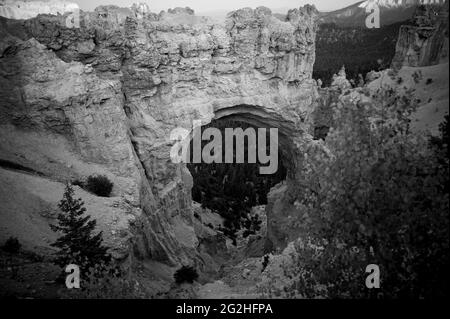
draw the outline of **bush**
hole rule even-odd
[[[111,193],[113,186],[113,184],[106,176],[102,175],[92,175],[87,178],[85,185],[86,189],[91,192],[97,195],[97,196],[108,197]]]
[[[3,247],[3,250],[10,253],[18,253],[21,247],[21,245],[18,239],[14,237],[9,237],[6,241]]]
[[[247,238],[249,235],[253,235],[257,233],[261,228],[262,221],[259,219],[259,215],[257,213],[256,215],[248,217],[243,221],[243,225],[245,229],[243,233],[243,238]]]
[[[420,82],[422,79],[422,75],[421,71],[415,71],[412,75],[412,77],[414,81],[416,84],[420,83]]]
[[[191,266],[183,266],[175,272],[174,277],[175,281],[177,284],[181,284],[185,282],[192,283],[198,278],[198,274],[196,270]]]

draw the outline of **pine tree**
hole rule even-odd
[[[96,220],[91,220],[90,216],[85,215],[86,209],[82,200],[73,198],[74,192],[71,185],[67,183],[63,197],[58,206],[62,211],[58,216],[58,225],[50,225],[51,229],[62,234],[51,246],[58,248],[58,252],[56,253],[55,264],[64,267],[72,263],[77,265],[82,269],[86,270],[91,267],[97,264],[107,264],[110,260],[110,256],[107,252],[107,248],[102,243],[102,231],[95,235],[93,232],[96,226]]]

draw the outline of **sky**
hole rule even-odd
[[[339,9],[355,3],[361,0],[70,0],[68,1],[78,3],[81,9],[87,11],[91,11],[96,7],[100,5],[113,4],[123,7],[127,7],[134,3],[141,2],[147,3],[152,12],[158,13],[162,10],[166,10],[169,8],[180,7],[184,7],[188,6],[198,13],[204,12],[223,11],[230,11],[245,7],[250,7],[255,8],[259,6],[266,6],[273,10],[280,9],[286,10],[290,8],[297,8],[307,3],[315,5],[320,11],[329,11]]]

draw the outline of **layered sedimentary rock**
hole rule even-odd
[[[79,10],[79,7],[76,3],[67,1],[55,0],[29,1],[9,0],[0,0],[0,16],[12,19],[27,19],[35,17],[39,14],[51,14],[55,15],[59,14],[63,14],[67,12],[72,12],[75,10]]]
[[[398,40],[396,46],[396,52],[392,62],[392,68],[399,69],[403,66],[408,66],[417,67],[435,65],[439,63],[443,59],[448,58],[448,1],[443,5],[439,5],[419,6],[416,10],[412,23],[407,25],[403,25],[400,29]]]
[[[128,219],[127,215],[140,215],[134,208],[140,205],[139,191],[145,179],[140,178],[143,174],[129,138],[126,116],[123,110],[123,97],[119,80],[104,80],[99,78],[90,66],[75,62],[67,63],[57,58],[55,54],[33,38],[8,48],[2,55],[0,67],[0,89],[1,135],[0,152],[2,160],[20,165],[52,181],[63,183],[93,174],[105,174],[114,181],[113,195],[118,202],[109,210],[112,216],[119,206],[123,208],[120,219]],[[118,249],[118,257],[127,253],[126,242],[122,242],[121,238],[112,238],[109,242]],[[112,228],[104,233],[108,238]],[[99,197],[98,201],[106,202]],[[7,201],[9,196],[2,199]]]
[[[268,8],[244,9],[231,12],[223,25],[215,24],[206,18],[195,16],[190,9],[176,9],[156,15],[142,7],[122,8],[109,6],[97,8],[94,12],[79,12],[80,28],[67,25],[68,14],[59,16],[42,15],[29,20],[1,20],[0,43],[0,79],[1,83],[0,128],[5,137],[0,144],[2,158],[40,171],[48,178],[62,181],[95,173],[104,173],[114,181],[113,196],[117,197],[118,205],[125,205],[133,238],[122,239],[134,247],[135,256],[151,258],[172,264],[194,260],[203,267],[192,215],[190,188],[192,184],[190,175],[184,164],[175,164],[170,160],[171,130],[180,127],[191,129],[194,119],[206,124],[215,118],[236,117],[259,125],[279,128],[281,147],[288,171],[288,189],[301,178],[301,157],[311,143],[310,118],[317,95],[315,84],[311,77],[315,54],[314,47],[316,10],[309,6],[289,11],[285,22],[275,19]],[[268,212],[268,233],[277,235],[270,241],[275,245],[286,244],[282,229],[272,222],[278,217]],[[34,143],[23,144],[32,136]],[[64,150],[58,149],[55,145],[66,145]]]

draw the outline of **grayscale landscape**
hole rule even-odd
[[[448,1],[376,0],[348,3],[337,10],[319,10],[317,0],[288,8],[274,0],[273,6],[235,7],[227,11],[195,4],[154,11],[151,1],[119,7],[114,0],[100,1],[95,10],[87,10],[78,1],[48,0],[24,1],[0,0],[0,297],[45,299],[64,298],[289,299],[372,299],[430,299],[448,297],[449,236],[449,166],[448,155],[449,67]],[[69,264],[81,274],[80,288],[71,290],[67,278]],[[378,12],[379,26],[368,27],[367,17]],[[228,132],[244,134],[227,141]]]

